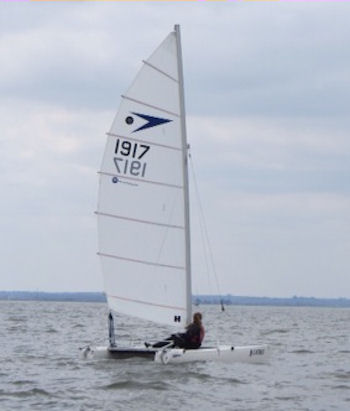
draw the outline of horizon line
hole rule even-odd
[[[197,294],[192,294],[192,297],[216,297],[220,298],[231,297],[247,298],[268,299],[307,299],[330,300],[340,300],[338,299],[346,300],[350,300],[350,297],[338,296],[340,297],[322,297],[299,295],[294,295],[285,297],[279,296],[271,296],[241,295],[228,293],[224,294],[195,293]],[[0,293],[38,293],[45,294],[97,294],[106,295],[105,291],[54,291],[32,290],[0,290]]]

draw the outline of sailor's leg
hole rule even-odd
[[[169,343],[172,342],[172,338],[170,336],[169,338],[163,341],[160,341],[152,345],[153,348],[160,348],[165,346],[169,346]]]
[[[174,340],[174,345],[179,348],[186,348],[186,343],[185,334],[181,333],[177,333],[179,334],[173,334],[172,337],[173,342]]]

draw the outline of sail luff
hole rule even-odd
[[[183,151],[183,179],[185,226],[185,241],[186,263],[186,301],[187,315],[186,322],[188,325],[191,321],[192,313],[192,295],[191,272],[191,256],[190,233],[189,189],[188,176],[188,150],[186,124],[185,109],[184,86],[181,40],[180,29],[180,25],[175,25],[174,29],[175,31],[177,42],[177,57],[179,85],[180,109],[181,132]]]

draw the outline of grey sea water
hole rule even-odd
[[[106,321],[107,311],[106,304],[41,302],[21,302],[1,301],[0,309],[0,410],[191,410],[350,410],[350,309],[257,307],[228,306],[223,314],[217,306],[202,306],[194,308],[202,311],[207,332],[206,344],[227,343],[238,345],[253,343],[269,343],[272,349],[272,357],[269,365],[198,363],[176,365],[157,364],[144,360],[83,360],[79,354],[79,348],[92,342],[106,343],[107,325]],[[155,339],[168,334],[170,329],[123,317],[118,320],[118,338],[128,343],[136,334],[141,341]]]

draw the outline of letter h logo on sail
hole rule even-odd
[[[174,322],[181,322],[181,316],[179,315],[175,315],[174,318]]]

